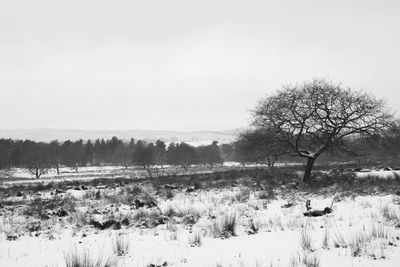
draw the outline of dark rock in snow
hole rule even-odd
[[[98,229],[103,230],[107,229],[113,226],[113,229],[116,230],[121,229],[121,222],[118,222],[114,220],[110,220],[106,221],[103,223],[98,222],[98,221],[93,220],[89,222],[91,223],[90,224],[94,226],[94,227]]]
[[[114,225],[115,223],[116,225],[116,221],[114,220],[109,220],[103,223],[103,229],[107,229]]]
[[[165,186],[164,184],[164,188],[167,189],[178,189],[178,186],[166,184]]]
[[[63,190],[57,189],[55,190],[55,194],[60,194],[65,193]]]
[[[59,217],[63,217],[68,216],[68,212],[64,210],[59,210],[54,214]]]
[[[191,214],[187,214],[189,215],[185,215],[183,218],[182,222],[187,225],[194,225],[198,220],[199,219],[195,216]]]
[[[121,222],[116,222],[113,227],[113,230],[120,230],[121,228]]]
[[[169,263],[165,262],[161,264],[150,264],[146,267],[165,267],[169,265],[167,264]]]
[[[137,199],[134,201],[134,203],[137,209],[138,208],[144,207],[145,203],[143,200]]]
[[[125,226],[129,226],[129,220],[130,219],[126,218],[122,220],[121,223],[121,224]]]
[[[14,235],[8,235],[6,239],[8,240],[6,241],[14,241],[18,239],[18,236]]]
[[[157,203],[153,200],[150,200],[146,203],[149,208],[157,207]]]
[[[187,188],[186,191],[188,193],[194,192],[195,191],[195,187],[193,186],[191,186]]]
[[[282,205],[281,208],[289,208],[293,206],[293,203],[289,203]]]
[[[304,216],[309,217],[315,217],[324,216],[324,215],[332,213],[333,210],[331,208],[327,207],[323,210],[310,210],[306,212],[303,213]]]

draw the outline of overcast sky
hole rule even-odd
[[[326,77],[352,87],[371,91],[379,97],[386,98],[391,108],[396,109],[400,100],[400,1],[339,0],[325,1],[318,0],[274,1],[170,1],[82,1],[47,1],[0,1],[0,128],[18,127],[86,129],[139,129],[162,130],[223,130],[246,126],[250,118],[249,110],[253,108],[258,99],[288,83],[307,81],[315,77]]]

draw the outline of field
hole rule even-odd
[[[262,167],[239,168],[231,165],[214,170],[200,168],[178,175],[177,170],[167,170],[164,177],[145,178],[145,172],[113,167],[105,167],[82,169],[77,173],[65,169],[59,178],[50,174],[39,180],[32,179],[21,170],[14,170],[1,180],[0,227],[0,266],[51,266],[58,267],[99,266],[238,266],[242,267],[267,266],[398,266],[400,261],[400,180],[397,171],[356,172],[349,170],[334,170],[327,168],[314,172],[314,184],[306,185],[301,182],[301,166],[282,166],[273,170]],[[309,213],[322,216],[305,216],[307,199],[311,201]],[[327,207],[332,209],[325,213]]]

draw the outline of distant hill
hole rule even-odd
[[[130,140],[131,138],[145,140],[149,142],[153,142],[159,139],[167,143],[174,142],[185,142],[195,146],[205,144],[209,144],[215,140],[221,143],[228,143],[234,141],[240,129],[225,131],[199,131],[193,132],[171,131],[141,130],[82,130],[60,129],[0,129],[0,138],[8,138],[25,140],[26,139],[37,141],[49,142],[53,140],[65,141],[66,140],[77,140],[81,139],[86,140],[94,140],[100,138],[108,139],[114,136],[124,140]]]

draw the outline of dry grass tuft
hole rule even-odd
[[[113,267],[117,266],[117,261],[114,256],[114,255],[107,257],[101,254],[96,257],[92,254],[86,249],[85,249],[78,251],[77,247],[76,246],[71,249],[71,250],[64,254],[64,256],[66,267]]]
[[[319,255],[315,253],[306,253],[303,255],[302,262],[306,267],[319,267],[320,265],[320,255]]]
[[[128,238],[124,235],[122,235],[116,234],[112,241],[113,249],[114,253],[118,256],[123,256],[127,255],[129,250],[130,244]]]
[[[232,236],[236,236],[237,234],[237,217],[236,212],[231,212],[233,213],[228,213],[224,214],[222,218],[218,218],[220,219],[213,222],[212,229],[212,235],[215,237],[224,238],[228,238]]]
[[[300,246],[304,251],[312,252],[314,251],[312,238],[311,235],[309,226],[305,226],[302,230],[301,228],[299,240]]]
[[[197,230],[196,229],[189,237],[189,245],[192,247],[200,247],[202,245],[202,241],[203,237],[201,232]]]

